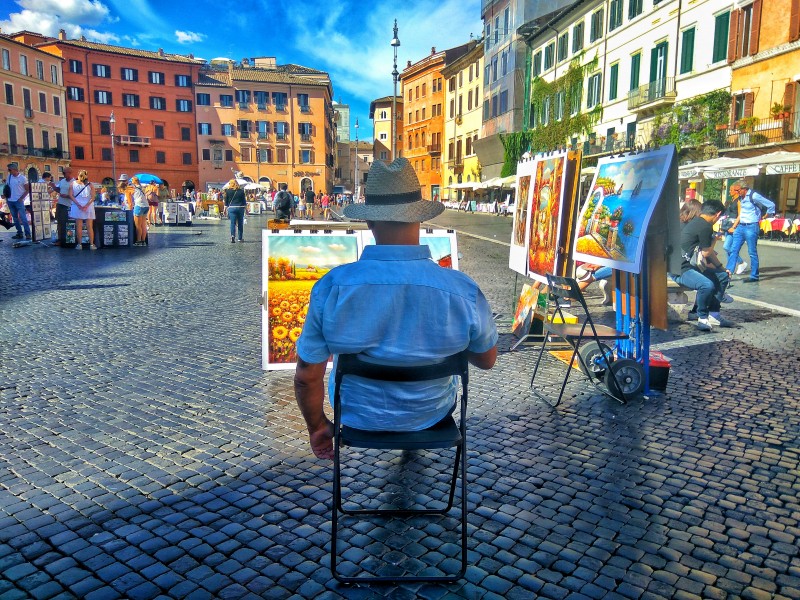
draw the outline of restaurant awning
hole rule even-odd
[[[783,174],[800,173],[800,153],[783,151],[779,151],[757,156],[740,158],[732,157],[722,157],[688,165],[679,169],[679,178],[684,179],[690,179],[702,177],[709,179],[722,179],[755,176],[763,172],[767,174]]]

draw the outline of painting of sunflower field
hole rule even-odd
[[[345,233],[329,234],[298,234],[288,231],[265,232],[265,248],[264,275],[266,294],[263,319],[265,346],[264,369],[293,369],[297,361],[296,343],[301,334],[307,313],[311,291],[314,284],[334,267],[356,261],[358,257],[358,235]]]

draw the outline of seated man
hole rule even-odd
[[[725,292],[730,280],[730,271],[724,269],[714,249],[715,240],[713,226],[725,210],[723,204],[717,200],[708,200],[701,207],[700,214],[684,224],[681,230],[681,251],[683,258],[680,274],[669,274],[674,281],[687,288],[697,290],[696,298],[697,328],[702,331],[711,331],[713,326],[730,327],[735,325],[720,315],[720,302],[726,301]],[[698,246],[707,266],[702,270],[689,264],[691,256]]]
[[[441,214],[443,204],[422,200],[420,185],[413,169],[405,157],[389,164],[375,160],[369,172],[365,202],[346,206],[345,217],[366,220],[377,244],[366,247],[358,261],[333,269],[314,285],[303,331],[297,343],[298,364],[295,376],[295,395],[308,428],[312,450],[318,458],[333,458],[333,426],[323,412],[325,368],[330,355],[358,353],[388,364],[407,365],[428,363],[468,349],[470,364],[485,370],[495,365],[498,336],[490,307],[476,283],[463,273],[438,266],[431,258],[429,247],[419,244],[420,223]],[[358,429],[408,431],[427,429],[448,416],[455,407],[456,391],[455,378],[447,377],[430,382],[379,383],[349,378],[342,384],[343,424]],[[332,399],[334,382],[332,374],[329,388]]]

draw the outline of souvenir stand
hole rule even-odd
[[[564,237],[558,232],[559,240],[569,240],[558,246],[560,256],[552,263],[552,274],[571,276],[574,261],[613,268],[616,329],[629,333],[629,339],[618,341],[615,350],[616,358],[634,359],[639,380],[635,388],[646,393],[650,392],[652,359],[650,348],[650,327],[667,329],[667,272],[680,272],[680,225],[678,217],[678,183],[677,160],[674,145],[653,150],[600,158],[586,201],[576,219],[577,203],[565,192],[561,198],[561,225],[569,228]],[[549,234],[542,210],[547,210],[552,194],[538,183],[542,173],[541,157],[535,159],[536,169],[531,169],[525,161],[518,166],[518,202],[515,210],[509,266],[520,273],[520,257],[527,259],[528,275],[536,280],[535,285],[524,287],[515,314],[514,331],[521,339],[511,349],[525,342],[541,338],[541,329],[535,329],[535,317],[538,305],[541,313],[542,296],[536,288],[541,281],[533,259],[538,250],[535,240]]]
[[[629,333],[629,339],[616,342],[616,357],[632,359],[641,366],[643,378],[641,389],[647,395],[651,390],[651,370],[656,362],[663,369],[663,357],[653,360],[650,348],[650,328],[667,329],[667,272],[680,272],[680,229],[678,199],[678,168],[675,147],[671,145],[653,150],[601,158],[577,225],[573,254],[574,259],[613,268],[616,328]]]
[[[546,274],[566,275],[572,272],[571,246],[577,207],[576,199],[581,152],[569,152],[545,153],[517,164],[516,200],[513,213],[512,236],[509,255],[509,267],[515,271],[515,297],[519,274],[534,281],[525,285],[516,307],[512,329],[519,340],[511,347],[512,351],[524,343],[532,343],[541,340],[544,320],[548,318],[546,307],[546,296],[542,287],[547,285]]]
[[[121,247],[130,247],[134,240],[134,230],[133,211],[125,209],[119,206],[95,206],[94,235],[95,244],[100,248]],[[74,219],[72,227],[74,234]]]
[[[262,365],[265,370],[283,370],[296,368],[297,357],[295,345],[302,331],[312,286],[330,270],[337,266],[357,261],[364,247],[374,243],[374,238],[364,222],[331,222],[295,221],[262,231],[262,293],[260,301],[262,308]],[[458,251],[455,231],[421,228],[420,243],[429,246],[432,258],[442,267],[458,269]]]
[[[163,215],[162,220],[165,225],[172,226],[192,226],[192,217],[190,209],[190,203],[171,200],[165,202],[161,202],[160,205]]]
[[[32,216],[31,228],[32,238],[33,242],[38,242],[50,240],[52,235],[51,230],[51,202],[50,191],[47,183],[42,182],[30,183],[30,197]]]

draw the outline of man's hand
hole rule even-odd
[[[297,366],[294,381],[295,395],[297,403],[305,420],[309,432],[310,444],[315,456],[324,459],[333,459],[333,425],[324,413],[324,377],[327,364],[327,360],[316,364],[310,363],[298,358]]]
[[[324,423],[317,429],[313,431],[309,428],[309,436],[311,448],[317,458],[332,460],[334,456],[333,446],[334,426],[327,418],[324,418]]]

